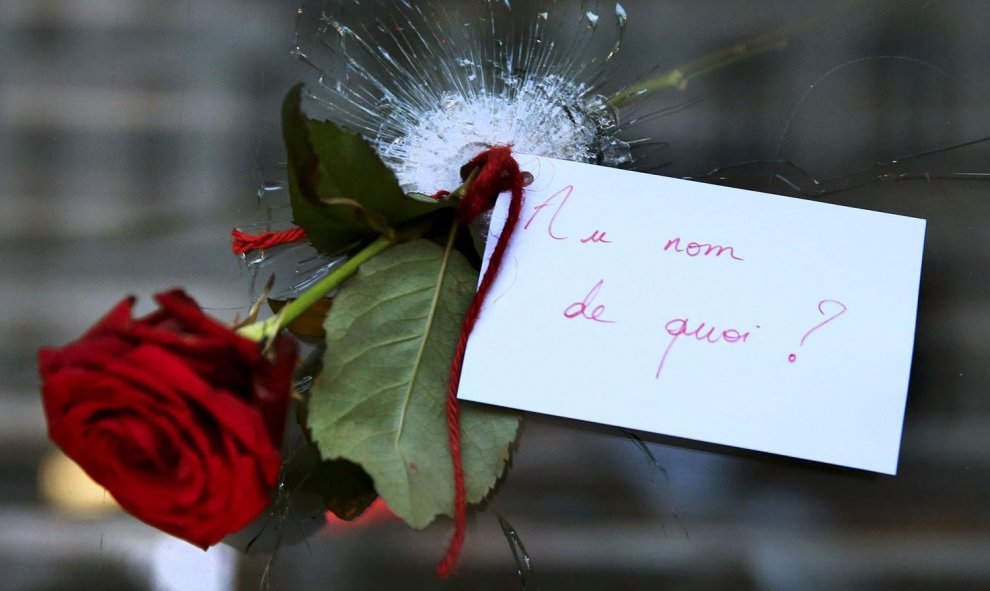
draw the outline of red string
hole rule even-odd
[[[511,191],[511,199],[507,219],[494,249],[483,278],[466,314],[451,367],[449,387],[446,402],[448,433],[454,476],[454,515],[455,529],[445,556],[436,569],[439,577],[447,577],[453,572],[464,540],[466,529],[466,496],[460,444],[460,430],[457,394],[465,350],[471,332],[479,316],[488,292],[499,271],[506,248],[520,216],[523,194],[524,179],[517,162],[511,157],[511,147],[498,145],[479,154],[461,169],[462,178],[466,179],[473,170],[480,168],[477,176],[468,189],[458,208],[457,216],[462,223],[470,223],[477,215],[493,207],[499,194],[506,191]]]
[[[251,250],[258,249],[264,249],[305,239],[307,236],[305,231],[301,228],[293,228],[288,230],[277,232],[265,232],[255,235],[246,234],[236,229],[232,230],[231,234],[232,238],[232,251],[236,254],[243,254]]]
[[[236,254],[243,254],[255,249],[263,249],[302,240],[307,238],[306,232],[301,228],[295,228],[278,232],[265,232],[255,235],[247,234],[236,229],[232,230],[232,251]],[[437,201],[448,197],[450,192],[445,190],[441,190],[430,196]]]

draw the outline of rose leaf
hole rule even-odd
[[[444,201],[426,202],[405,196],[394,174],[361,136],[327,121],[311,119],[301,111],[301,85],[295,85],[283,100],[282,115],[283,135],[287,150],[289,187],[294,223],[306,231],[313,246],[324,253],[337,254],[358,241],[381,234],[380,221],[392,227],[452,205]]]
[[[323,372],[310,395],[308,421],[311,435],[324,459],[345,459],[361,466],[371,476],[376,490],[393,512],[414,528],[424,528],[439,514],[452,515],[454,489],[445,410],[450,366],[463,319],[474,292],[478,274],[450,244],[444,248],[424,239],[398,245],[364,264],[358,274],[343,284],[326,321],[327,345]],[[468,503],[482,502],[504,470],[521,420],[518,412],[461,401],[461,444]]]

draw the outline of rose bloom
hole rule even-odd
[[[123,508],[145,522],[204,549],[248,524],[267,506],[280,469],[279,447],[286,417],[295,362],[295,343],[284,335],[274,342],[272,362],[262,355],[259,345],[206,316],[194,301],[179,289],[154,296],[161,309],[143,318],[132,319],[133,298],[124,299],[80,339],[60,349],[42,349],[39,354],[43,401],[51,439],[112,495]]]

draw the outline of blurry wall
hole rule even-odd
[[[80,519],[52,510],[38,493],[39,467],[53,448],[45,437],[35,366],[37,348],[71,341],[126,293],[137,293],[147,311],[152,292],[180,284],[219,317],[234,318],[247,304],[247,279],[228,249],[229,228],[257,219],[256,187],[282,175],[277,106],[287,87],[311,74],[290,59],[294,3],[271,0],[0,0],[0,415],[0,589],[154,589],[154,561],[215,573],[237,568],[243,589],[257,588],[267,557],[188,558],[148,528],[125,516]],[[494,508],[478,516],[468,545],[461,579],[443,584],[432,579],[432,561],[441,555],[446,529],[413,535],[391,522],[324,536],[283,551],[273,578],[276,589],[518,588],[514,562],[491,513],[498,509],[515,525],[531,553],[541,589],[981,589],[990,587],[990,438],[987,299],[990,295],[987,185],[955,174],[990,172],[988,150],[977,146],[911,160],[904,170],[922,181],[880,183],[827,197],[834,202],[926,217],[930,220],[918,345],[899,477],[878,477],[656,437],[646,437],[666,476],[622,433],[538,417],[530,418],[511,473]],[[792,40],[787,47],[697,81],[686,92],[659,98],[651,110],[673,109],[633,129],[639,137],[653,139],[657,172],[686,177],[738,162],[790,160],[819,181],[877,180],[883,162],[990,135],[989,6],[965,2],[878,2]],[[827,2],[659,2],[628,0],[631,27],[608,85],[619,86],[657,67],[665,69],[824,9]]]
[[[128,573],[121,563],[150,564],[158,539],[145,535],[152,530],[130,519],[71,519],[44,506],[38,490],[39,465],[53,447],[47,440],[38,395],[36,349],[71,341],[127,293],[140,295],[139,311],[150,309],[150,293],[181,285],[218,316],[232,319],[247,302],[247,285],[228,244],[231,226],[254,219],[257,186],[273,172],[282,156],[277,114],[280,98],[295,78],[288,55],[294,23],[292,3],[258,0],[3,0],[0,4],[0,248],[4,254],[0,270],[0,466],[0,589],[102,589],[149,578],[148,572]]]

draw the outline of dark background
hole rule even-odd
[[[794,38],[786,47],[696,80],[687,90],[656,97],[642,113],[669,108],[672,112],[631,128],[628,137],[658,140],[646,155],[662,174],[699,177],[716,168],[754,160],[756,167],[730,168],[727,183],[766,189],[766,171],[781,171],[807,195],[817,192],[812,177],[832,189],[877,182],[812,198],[929,219],[916,348],[898,476],[880,476],[644,434],[659,469],[635,442],[616,430],[540,417],[528,419],[510,472],[493,503],[474,516],[458,578],[438,583],[431,574],[450,533],[446,523],[421,535],[387,519],[347,528],[331,525],[307,544],[282,547],[272,567],[272,589],[517,589],[522,585],[496,514],[514,524],[534,563],[528,589],[790,590],[795,589],[990,589],[990,364],[986,363],[990,332],[990,184],[957,173],[990,173],[990,146],[980,144],[882,166],[875,164],[990,136],[990,5],[981,2],[873,2]],[[245,558],[224,545],[204,554],[120,514],[98,517],[67,513],[47,503],[39,488],[39,467],[54,449],[45,436],[35,365],[37,347],[69,342],[126,293],[139,294],[145,312],[152,292],[180,284],[218,317],[232,319],[249,303],[247,274],[228,250],[229,230],[268,214],[255,195],[259,184],[281,178],[278,104],[288,87],[312,74],[290,58],[296,6],[271,0],[0,0],[0,432],[0,589],[257,589],[269,557],[261,552]],[[607,84],[616,87],[655,68],[666,69],[826,9],[828,2],[627,1],[630,29]],[[779,159],[796,163],[807,176],[788,166],[766,164]]]

